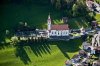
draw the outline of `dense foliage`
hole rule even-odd
[[[51,2],[55,8],[61,11],[63,17],[64,16],[65,16],[72,19],[73,18],[81,17],[85,18],[86,21],[91,23],[91,21],[95,20],[94,16],[96,15],[95,12],[90,11],[88,8],[86,4],[86,1],[84,0],[51,0]]]
[[[48,5],[52,4],[53,7],[52,8],[54,7],[59,10],[61,11],[63,16],[72,17],[76,17],[87,16],[89,12],[89,11],[85,3],[85,0],[1,0],[0,4],[1,2],[2,4],[6,3],[10,3],[23,4],[31,4],[29,3],[34,4],[42,5],[41,4],[43,5],[44,4]],[[98,0],[97,0],[98,2],[100,1]]]
[[[89,15],[87,14],[90,12],[87,7],[85,3],[85,0],[51,0],[51,2],[56,8],[60,10],[65,14],[67,14],[68,17],[76,17]]]

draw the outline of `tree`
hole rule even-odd
[[[62,9],[71,9],[76,0],[51,0],[51,2],[54,6],[55,5],[56,8],[59,9],[57,8]]]
[[[73,16],[74,17],[78,15],[77,9],[78,11],[78,5],[76,4],[74,4],[72,8]]]
[[[59,8],[60,10],[61,6],[60,0],[56,0],[56,4],[55,5],[58,10]]]
[[[63,16],[67,15],[65,16],[70,17],[89,17],[90,19],[90,15],[87,14],[90,13],[90,12],[87,6],[86,7],[86,3],[85,0],[51,0],[51,3],[52,1],[54,5],[57,9],[61,10]]]
[[[89,12],[89,11],[86,5],[84,0],[81,0],[77,2],[78,8],[77,10],[79,14],[79,16],[86,16]]]

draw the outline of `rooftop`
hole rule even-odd
[[[66,24],[62,25],[51,25],[51,30],[69,30],[69,28],[67,24],[65,25]]]

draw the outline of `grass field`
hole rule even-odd
[[[96,0],[96,2],[100,4],[100,0]]]
[[[99,25],[100,25],[100,14],[97,14],[95,17],[95,18]]]
[[[53,42],[45,42],[33,43],[29,45],[22,45],[14,47],[12,47],[12,48],[8,46],[9,47],[1,47],[2,49],[0,51],[0,66],[41,66],[39,65],[44,66],[64,66],[64,62],[69,59],[80,50],[81,46],[81,40],[77,39],[73,40],[72,40],[68,42],[63,41]]]
[[[36,26],[38,28],[45,28],[46,26],[47,21],[47,17],[49,13],[51,14],[51,18],[54,20],[59,20],[61,19],[58,19],[62,17],[60,12],[56,10],[55,10],[49,5],[40,5],[32,4],[28,5],[14,4],[7,4],[3,5],[4,4],[0,5],[0,36],[0,66],[64,66],[64,62],[69,59],[80,50],[81,44],[82,44],[81,39],[78,39],[72,40],[68,42],[61,41],[55,42],[46,42],[34,43],[30,45],[24,45],[26,46],[21,45],[16,47],[9,46],[1,46],[2,39],[5,37],[5,31],[6,29],[11,30],[20,22],[26,22],[30,25],[32,26]],[[68,23],[71,28],[80,28],[81,26],[88,27],[88,26],[85,20],[81,18],[72,18],[74,19],[69,19]]]
[[[96,14],[95,19],[98,21],[100,21],[100,14]]]

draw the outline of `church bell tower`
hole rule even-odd
[[[50,15],[49,13],[47,21],[48,29],[49,31],[51,28],[51,20]]]

